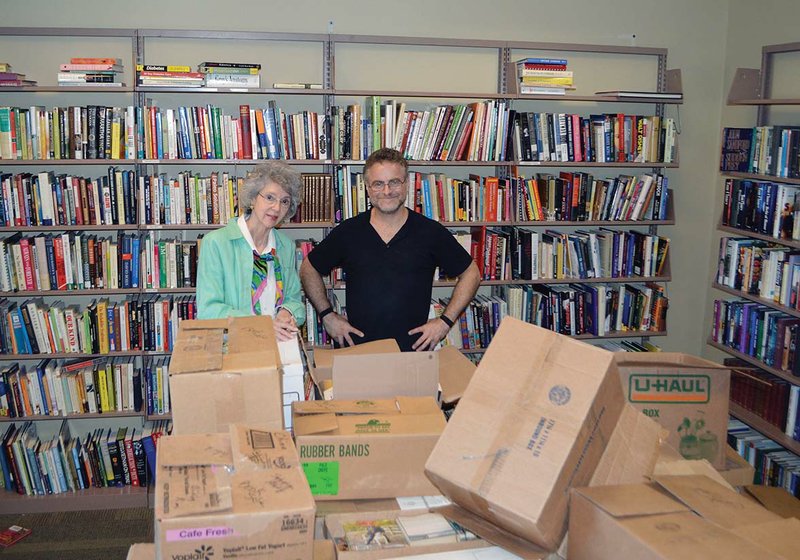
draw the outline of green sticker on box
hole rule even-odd
[[[307,463],[301,463],[310,487],[312,495],[338,495],[339,491],[339,462],[311,462]]]

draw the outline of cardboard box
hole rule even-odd
[[[273,560],[293,560],[312,557],[315,506],[290,435],[283,431],[270,432],[234,424],[228,434],[192,434],[162,437],[159,441],[155,510],[155,538],[160,558],[189,557],[197,551],[214,549],[218,558],[267,558]]]
[[[238,423],[269,430],[283,430],[281,375],[278,350],[271,318],[267,316],[248,317],[208,320],[183,321],[174,346],[169,369],[172,410],[173,434],[210,433],[227,433],[230,425]]]
[[[616,560],[620,558],[657,559],[716,558],[755,559],[781,558],[764,547],[737,534],[740,527],[774,522],[779,519],[768,511],[703,476],[658,477],[655,484],[623,485],[573,489],[570,507],[570,559]]]
[[[335,514],[377,511],[396,510],[400,510],[397,500],[393,498],[384,498],[386,499],[362,500],[328,500],[318,501],[317,505],[315,521],[315,538],[320,539],[325,538],[324,521],[328,515]]]
[[[294,431],[301,462],[309,481],[316,500],[365,499],[426,495],[438,493],[424,474],[425,462],[446,424],[443,414],[432,397],[397,397],[396,399],[349,401],[317,401],[295,402],[293,406]]]
[[[669,442],[687,459],[706,459],[716,468],[724,468],[729,405],[730,369],[703,359],[685,354],[659,352],[655,353],[617,353],[616,358],[627,400],[632,405],[660,423],[670,432]]]
[[[471,361],[459,350],[452,346],[445,346],[438,351],[439,363],[439,382],[442,394],[442,403],[446,405],[453,405],[460,399],[470,382],[477,366]]]
[[[794,518],[800,520],[800,500],[788,493],[784,488],[772,487],[757,485],[748,485],[743,489],[765,508],[783,518]]]
[[[588,484],[607,445],[623,408],[624,400],[612,353],[506,316],[501,324],[454,413],[426,464],[426,473],[438,488],[455,503],[512,533],[553,551],[559,545],[566,530],[568,488]]]
[[[156,560],[156,551],[155,544],[151,543],[135,543],[129,549],[125,560]]]
[[[319,348],[314,349],[312,357],[305,348],[310,373],[324,399],[328,400],[333,398],[332,390],[334,357],[338,356],[351,355],[361,355],[391,353],[400,353],[399,347],[394,339],[383,339],[362,344],[355,346],[335,349]]]
[[[667,436],[667,432],[658,423],[644,415],[628,404],[625,404],[622,413],[588,486],[597,486],[644,483],[649,481],[656,467],[662,442]],[[568,558],[568,532],[558,550],[558,557],[564,559]]]
[[[490,545],[487,541],[481,539],[468,541],[423,545],[388,548],[364,551],[336,550],[337,560],[376,560],[384,558],[396,558],[415,555],[456,550],[467,550],[479,548],[485,548]],[[429,513],[429,510],[420,510],[404,511],[391,510],[387,511],[378,511],[327,515],[325,522],[327,536],[335,542],[339,539],[345,539],[343,524],[350,522],[386,519],[395,519],[400,515],[409,517]]]
[[[800,544],[796,536],[800,533],[800,520],[793,518],[787,518],[776,521],[737,527],[737,534],[753,542],[757,543],[765,549],[776,555],[783,560],[794,560],[800,557]]]
[[[740,487],[750,485],[754,482],[755,469],[747,460],[742,457],[732,448],[726,444],[725,447],[726,463],[724,468],[718,470],[721,476],[733,487]]]

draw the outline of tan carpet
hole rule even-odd
[[[0,530],[14,524],[33,529],[32,534],[8,549],[0,549],[0,559],[38,560],[124,560],[130,545],[137,542],[153,542],[153,510],[148,508],[128,509],[100,510],[38,514],[0,514]]]

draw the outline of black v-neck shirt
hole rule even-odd
[[[437,265],[448,277],[457,277],[467,269],[472,260],[470,255],[444,226],[409,209],[406,222],[389,242],[385,243],[370,223],[370,211],[347,220],[338,226],[309,253],[308,260],[322,276],[340,265],[346,274],[346,309],[349,323],[366,334],[364,338],[353,336],[354,342],[359,343],[386,338],[395,338],[403,351],[411,351],[413,342],[419,335],[409,336],[408,331],[427,322],[432,292],[433,275]]]

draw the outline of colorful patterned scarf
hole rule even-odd
[[[268,282],[268,276],[269,262],[273,262],[276,282],[276,297],[275,310],[283,304],[283,284],[281,267],[274,247],[271,252],[267,254],[261,255],[253,250],[253,270],[251,286],[252,296],[252,309],[254,314],[261,315],[261,311],[260,298]]]

